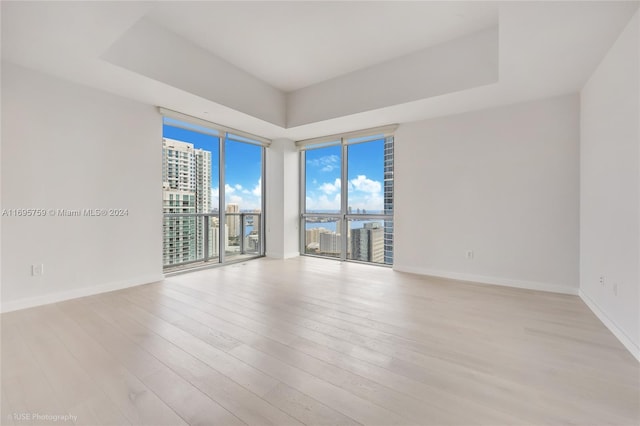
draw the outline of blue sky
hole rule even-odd
[[[348,162],[348,205],[352,207],[353,214],[358,209],[364,209],[369,213],[380,213],[383,209],[384,145],[384,140],[380,139],[375,141],[349,145]],[[306,201],[307,211],[328,212],[340,212],[340,192],[342,188],[341,177],[341,146],[338,145],[306,151]]]
[[[383,206],[384,139],[349,145],[348,168],[348,203],[354,213],[359,209],[364,209],[369,213],[380,213]],[[259,209],[261,205],[261,150],[259,146],[227,140],[225,147],[226,160],[225,167],[226,178],[225,193],[226,202],[239,204],[241,210]],[[306,199],[307,211],[340,212],[341,173],[341,145],[306,150]],[[217,206],[219,190],[218,136],[201,132],[213,132],[209,129],[194,125],[190,125],[195,131],[171,126],[172,119],[165,118],[163,129],[163,137],[191,143],[197,148],[204,149],[211,152],[212,166],[212,205]]]
[[[239,205],[241,210],[252,210],[261,208],[261,169],[262,165],[261,154],[262,148],[255,145],[227,140],[225,147],[226,160],[225,165],[225,198],[227,203],[235,203]],[[211,152],[212,168],[211,190],[212,194],[212,206],[217,206],[219,190],[219,173],[218,136],[217,136],[163,124],[163,137],[191,143],[197,148],[203,149]],[[210,130],[197,126],[191,126],[195,129]],[[165,123],[172,121],[165,118]]]

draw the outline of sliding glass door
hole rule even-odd
[[[301,152],[302,189],[301,236],[301,251],[305,254],[347,260],[389,265],[393,264],[393,135],[373,135],[354,138],[342,138],[332,141],[305,145]]]
[[[347,259],[382,264],[392,264],[393,242],[393,153],[392,138],[382,138],[371,141],[350,140],[346,148],[348,153],[347,170],[348,181],[347,200],[348,245]]]
[[[343,245],[341,240],[343,215],[341,207],[342,201],[341,183],[342,179],[342,149],[338,140],[329,146],[303,151],[302,156],[306,172],[304,177],[305,199],[302,221],[302,227],[305,231],[303,237],[304,253],[342,259]]]
[[[264,229],[263,210],[264,200],[262,184],[264,170],[265,144],[231,132],[164,116],[162,153],[163,195],[163,264],[166,272],[242,259],[264,255]]]
[[[225,248],[226,258],[230,260],[254,256],[263,253],[263,236],[261,223],[263,199],[262,182],[264,154],[264,148],[244,141],[237,137],[227,137],[225,141],[225,165],[224,169],[225,175],[225,207],[224,212],[228,235],[228,243]]]
[[[213,188],[219,187],[219,175],[218,171],[220,140],[218,131],[200,126],[165,118],[163,128],[162,159],[163,187],[163,266],[173,268],[178,268],[197,262],[205,262],[216,263],[220,261],[218,248],[215,243],[217,224],[217,209],[212,196]]]

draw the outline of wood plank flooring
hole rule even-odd
[[[424,277],[372,266],[303,257],[289,260],[261,259],[168,278],[163,282],[2,315],[2,339],[1,424],[160,425],[640,425],[640,365],[577,297]]]

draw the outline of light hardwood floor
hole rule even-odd
[[[577,297],[444,280],[395,272],[386,268],[304,257],[287,260],[262,259],[168,278],[163,282],[2,315],[2,424],[163,425],[358,425],[640,425],[640,365]],[[69,419],[48,417],[65,414],[77,416]]]

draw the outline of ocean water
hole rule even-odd
[[[319,222],[318,223],[312,222],[307,222],[304,229],[324,228],[334,232],[336,231],[337,222]],[[384,226],[384,220],[350,220],[351,229],[355,229],[362,228],[365,223],[377,222]]]

